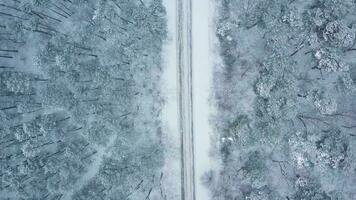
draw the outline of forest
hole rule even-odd
[[[161,180],[164,175],[161,169],[164,160],[161,139],[162,132],[160,116],[163,100],[159,89],[162,67],[160,62],[162,45],[167,36],[166,23],[166,12],[161,0],[59,0],[8,0],[0,2],[0,162],[0,199],[9,200],[45,200],[148,199],[165,199],[166,194],[162,189]]]
[[[355,88],[356,76],[355,41],[356,3],[351,0],[218,0],[218,15],[215,32],[222,64],[215,64],[214,85],[214,100],[218,110],[214,118],[215,126],[220,139],[219,153],[222,157],[222,169],[206,173],[205,182],[212,192],[212,199],[220,200],[225,199],[238,200],[243,199],[260,200],[353,200],[356,196],[356,148],[356,92]]]

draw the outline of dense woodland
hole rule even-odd
[[[161,180],[164,175],[161,170],[164,160],[161,142],[161,123],[160,116],[163,100],[158,89],[162,69],[161,62],[161,48],[167,34],[166,28],[165,13],[161,0],[1,0],[0,5],[0,177],[0,199],[13,200],[48,200],[145,199],[166,199],[166,195],[161,186]]]
[[[219,151],[222,157],[222,167],[220,171],[213,171],[207,174],[204,180],[213,193],[213,199],[220,200],[350,200],[356,199],[356,92],[355,88],[356,76],[356,51],[355,42],[356,20],[356,2],[352,0],[219,0],[219,13],[216,22],[216,32],[222,64],[216,64],[214,79],[214,96],[218,111],[214,119],[220,142]]]

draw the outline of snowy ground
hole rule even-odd
[[[211,200],[209,191],[200,181],[202,176],[211,169],[215,169],[218,165],[218,161],[213,159],[210,155],[211,148],[213,144],[210,140],[212,133],[212,127],[208,120],[215,110],[209,102],[211,95],[212,78],[214,58],[212,51],[212,45],[214,37],[211,20],[214,13],[211,1],[201,0],[194,0],[192,4],[192,56],[193,80],[192,84],[193,90],[193,105],[194,137],[195,191],[197,200]],[[164,184],[174,194],[170,199],[175,199],[180,193],[181,169],[180,156],[180,140],[178,118],[178,105],[177,98],[178,90],[177,79],[178,75],[177,66],[177,26],[176,21],[177,11],[175,3],[168,0],[164,0],[168,16],[169,40],[165,46],[164,50],[165,54],[163,62],[166,68],[162,85],[162,90],[166,98],[166,104],[163,111],[163,120],[165,125],[166,163],[164,169],[164,173],[168,173],[173,176],[166,177]]]
[[[167,199],[177,200],[181,198],[181,173],[180,150],[180,137],[178,131],[178,113],[177,90],[177,69],[176,65],[177,61],[176,54],[177,54],[176,35],[176,3],[169,0],[164,0],[163,3],[166,8],[168,23],[169,38],[164,47],[163,65],[165,69],[162,82],[162,92],[165,97],[166,102],[162,112],[163,123],[164,127],[163,134],[164,132],[165,156],[165,164],[163,170],[164,175],[163,178],[163,186],[167,193]]]
[[[196,197],[197,200],[211,200],[209,191],[201,182],[201,177],[207,172],[212,169],[215,169],[218,165],[218,161],[213,159],[210,155],[211,148],[213,144],[211,140],[213,127],[209,120],[214,111],[214,107],[208,102],[211,95],[211,91],[213,70],[214,57],[213,50],[214,32],[212,24],[212,20],[214,12],[213,2],[205,0],[195,0],[193,3],[193,48],[193,93],[194,111],[195,163]]]

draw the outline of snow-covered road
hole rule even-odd
[[[193,122],[193,106],[192,73],[192,22],[192,11],[191,13],[192,0],[178,0],[177,9],[177,28],[178,38],[177,45],[178,49],[177,52],[178,60],[177,58],[178,76],[178,103],[179,109],[178,113],[179,117],[179,129],[181,137],[182,161],[182,194],[184,200],[195,200],[194,152]]]
[[[188,200],[210,200],[209,191],[201,184],[200,180],[203,174],[211,169],[214,165],[209,155],[210,147],[210,139],[211,127],[209,123],[209,119],[212,109],[209,103],[210,91],[212,79],[212,63],[210,47],[210,17],[210,0],[178,0],[176,3],[166,0],[165,3],[168,13],[170,34],[174,32],[172,40],[176,40],[176,45],[170,45],[164,51],[168,51],[166,58],[168,66],[166,73],[165,86],[163,89],[166,94],[168,89],[168,96],[166,106],[164,110],[166,120],[170,130],[178,129],[180,139],[181,157],[181,199]],[[172,16],[176,15],[175,27],[172,26]],[[174,108],[177,108],[178,120],[174,115]],[[166,168],[172,167],[172,164],[166,162]],[[176,52],[176,56],[172,56],[172,52]],[[174,89],[176,90],[176,95],[172,94]],[[175,120],[179,122],[175,126]],[[173,162],[170,158],[167,162]],[[177,133],[174,130],[171,134]],[[175,72],[173,68],[177,68]]]
[[[163,191],[167,199],[172,200],[182,200],[181,185],[181,137],[179,133],[178,117],[177,113],[178,109],[178,99],[177,78],[178,80],[177,71],[177,22],[176,24],[177,13],[176,2],[171,0],[162,0],[167,13],[167,18],[168,38],[165,44],[162,52],[163,58],[164,72],[162,80],[161,89],[165,99],[165,103],[162,111],[163,131],[163,139],[162,139],[165,151],[165,163],[161,173],[163,173],[162,182]]]
[[[212,30],[211,21],[213,13],[213,3],[209,0],[192,0],[192,50],[193,88],[193,111],[194,115],[193,119],[194,123],[194,135],[195,141],[194,145],[195,149],[194,151],[195,159],[195,176],[196,186],[195,190],[196,196],[196,200],[211,200],[209,191],[201,182],[201,178],[203,174],[216,167],[216,163],[209,154],[212,147],[210,139],[211,139],[212,127],[211,123],[209,123],[209,119],[213,111],[213,106],[209,104],[209,100],[211,93],[214,57],[212,51],[212,45],[214,33],[214,30]]]

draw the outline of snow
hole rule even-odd
[[[214,112],[214,107],[208,102],[211,95],[213,68],[213,59],[212,47],[214,31],[212,29],[211,17],[214,12],[209,8],[213,6],[210,1],[202,0],[194,0],[192,4],[193,8],[192,14],[193,26],[192,35],[193,41],[193,94],[194,120],[195,170],[196,200],[207,200],[211,199],[209,190],[200,181],[201,177],[207,172],[217,168],[218,162],[209,155],[212,145],[214,146],[210,140],[213,128],[208,121]],[[164,136],[163,142],[165,146],[165,165],[163,169],[164,176],[162,184],[165,188],[168,199],[179,199],[180,191],[181,172],[180,153],[180,140],[178,122],[177,81],[177,46],[175,42],[177,41],[176,16],[176,3],[169,0],[162,0],[167,10],[168,20],[169,40],[165,45],[163,51],[164,52],[163,61],[165,70],[162,83],[162,92],[165,97],[165,104],[162,113],[164,128]]]
[[[212,19],[214,11],[210,8],[213,8],[213,4],[211,1],[203,0],[194,0],[192,6],[192,22],[193,60],[193,94],[194,120],[195,162],[196,200],[207,200],[212,199],[209,191],[200,181],[202,176],[207,172],[215,168],[216,170],[218,161],[213,159],[209,154],[213,145],[211,140],[213,128],[209,120],[214,111],[214,107],[208,102],[211,94],[214,57],[213,52],[214,31],[212,28]]]
[[[62,198],[60,199],[66,200],[70,200],[72,197],[75,191],[79,191],[81,187],[82,187],[97,175],[99,171],[104,158],[105,157],[110,157],[112,152],[109,151],[114,144],[117,137],[114,133],[108,141],[110,141],[107,145],[106,147],[95,146],[96,153],[92,163],[91,164],[87,172],[80,178],[72,189],[72,190],[66,192]]]
[[[176,66],[177,60],[176,56],[177,52],[176,39],[177,41],[176,28],[176,5],[174,1],[168,0],[163,0],[163,3],[166,9],[167,14],[169,38],[166,42],[163,48],[163,61],[164,71],[161,90],[165,100],[165,104],[162,111],[163,135],[163,143],[165,146],[165,164],[162,170],[163,174],[162,183],[162,187],[164,187],[165,193],[167,195],[167,199],[177,200],[181,198],[181,179],[180,146],[180,138],[178,130],[178,118],[177,85],[177,68]]]

